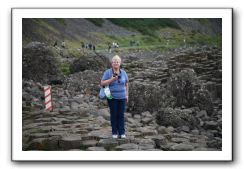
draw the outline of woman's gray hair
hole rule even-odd
[[[111,59],[111,63],[112,62],[115,60],[119,61],[121,63],[122,60],[121,59],[118,55],[116,55]]]

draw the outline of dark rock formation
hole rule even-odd
[[[182,72],[176,73],[172,73],[172,75],[169,79],[167,83],[166,91],[171,102],[171,106],[176,107],[180,107],[184,106],[188,108],[191,107],[197,106],[202,110],[207,110],[209,116],[210,114],[211,116],[213,109],[213,102],[210,94],[208,90],[204,89],[204,87],[201,82],[196,75],[196,74],[193,69],[184,69],[180,71]]]
[[[71,73],[73,73],[88,70],[92,70],[96,71],[105,70],[110,67],[110,63],[109,59],[104,56],[96,54],[89,54],[91,55],[82,56],[79,58],[73,61],[74,62],[70,65],[70,69]]]
[[[172,126],[176,128],[179,127],[183,126],[187,126],[192,129],[196,129],[199,124],[199,123],[197,119],[194,115],[192,111],[188,109],[182,109],[184,110],[178,109],[168,108],[164,108],[157,112],[157,123],[163,126]]]
[[[100,71],[86,70],[85,71],[72,74],[67,77],[64,82],[64,88],[70,91],[71,93],[71,95],[74,95],[76,93],[88,94],[93,95],[98,95],[99,90],[99,86],[103,72]]]
[[[54,52],[46,44],[38,42],[32,42],[27,45],[27,46],[23,48],[23,57],[22,66],[23,70],[22,75],[23,73],[23,78],[29,80],[29,79],[33,80],[37,82],[41,82],[45,84],[51,83],[53,81],[62,81],[63,77],[58,64],[59,63],[56,57]]]

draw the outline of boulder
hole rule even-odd
[[[116,146],[115,149],[118,150],[123,151],[124,150],[128,150],[126,151],[131,150],[132,151],[140,149],[138,148],[140,147],[136,144],[132,143],[127,143],[129,144],[123,144],[119,146]]]
[[[110,66],[110,62],[108,58],[102,55],[93,53],[95,54],[90,53],[89,55],[85,55],[75,60],[71,63],[70,68],[71,73],[81,72],[86,70],[90,70],[99,71],[99,70],[103,71],[109,68]]]
[[[176,144],[172,146],[171,145],[171,150],[174,151],[192,151],[194,148],[194,146],[189,144],[181,143],[180,144]]]
[[[70,134],[66,136],[63,136],[59,143],[60,148],[65,150],[72,149],[81,149],[81,135],[79,134]]]
[[[64,89],[68,90],[69,91],[71,96],[76,96],[77,94],[81,95],[79,94],[85,95],[83,94],[97,96],[98,98],[99,88],[100,90],[99,84],[101,80],[102,76],[102,71],[85,70],[85,71],[72,74],[66,77],[64,81]],[[85,101],[85,99],[82,100]]]
[[[103,148],[105,147],[90,147],[86,150],[91,151],[107,151]]]
[[[52,84],[52,82],[60,81],[62,84],[63,78],[63,76],[61,71],[59,67],[59,60],[57,59],[57,55],[53,52],[51,48],[44,43],[38,42],[30,42],[27,46],[23,48],[23,59],[22,63],[23,75],[23,79],[31,79],[37,82],[41,82],[44,84]]]
[[[37,138],[32,140],[24,150],[54,150],[52,151],[57,150],[59,149],[59,141],[60,137],[56,136],[52,136],[54,137],[46,138]]]
[[[174,109],[169,107],[167,108],[161,109],[157,114],[157,122],[159,125],[168,126],[172,126],[176,128],[179,127],[183,126],[187,126],[191,129],[193,129],[197,127],[199,123],[195,116],[194,116],[191,114],[189,114],[189,111],[185,111],[180,109]]]

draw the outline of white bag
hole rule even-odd
[[[110,91],[109,86],[105,86],[104,91],[105,94],[108,99],[112,99],[112,96]]]

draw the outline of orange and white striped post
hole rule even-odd
[[[45,110],[52,111],[53,110],[52,101],[51,86],[47,85],[49,86],[44,86],[44,90],[45,102]]]

